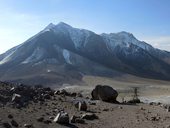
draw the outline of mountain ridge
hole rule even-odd
[[[108,34],[104,33],[100,35],[88,30],[75,28],[63,22],[58,23],[60,24],[55,25],[51,23],[47,26],[40,32],[23,43],[15,47],[0,55],[0,80],[9,80],[11,79],[16,80],[29,75],[37,74],[37,77],[39,77],[43,74],[50,76],[48,70],[56,72],[51,76],[56,77],[54,74],[57,73],[57,78],[63,75],[67,76],[67,80],[64,78],[61,79],[62,83],[66,82],[69,78],[71,80],[70,76],[67,75],[67,72],[70,72],[76,81],[76,77],[81,80],[82,74],[99,75],[104,75],[112,77],[116,74],[125,74],[127,73],[142,77],[157,79],[170,80],[170,60],[170,53],[162,50],[157,49],[153,47],[145,42],[137,40],[133,34],[127,32],[111,33]],[[34,84],[43,84],[39,80]],[[53,67],[53,69],[48,69],[49,67]],[[70,68],[69,71],[66,67]],[[15,74],[19,74],[18,76]],[[72,74],[76,74],[75,76]],[[67,67],[62,66],[64,65]]]

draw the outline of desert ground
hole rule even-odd
[[[29,101],[27,106],[18,108],[10,105],[11,103],[9,97],[9,102],[0,105],[0,128],[16,128],[14,127],[23,128],[25,127],[30,128],[69,128],[67,127],[74,128],[170,128],[170,108],[169,106],[170,102],[169,98],[170,92],[169,82],[156,80],[152,80],[141,78],[134,77],[130,76],[125,76],[121,78],[111,78],[88,76],[84,76],[82,85],[70,85],[67,83],[63,85],[60,89],[61,90],[64,88],[67,92],[71,93],[75,92],[78,94],[82,94],[82,96],[78,96],[62,95],[59,94],[55,95],[51,95],[50,98],[44,99],[43,102],[38,100],[37,102]],[[91,100],[91,91],[97,84],[108,85],[112,87],[117,90],[119,94],[117,100],[121,103],[110,103],[99,100]],[[72,116],[81,117],[85,114],[89,113],[94,114],[98,118],[92,119],[84,119],[78,122],[65,125],[54,122],[54,118],[55,118],[61,110],[69,114],[69,120]],[[125,101],[132,99],[133,93],[133,87],[138,87],[139,98],[143,103],[132,104],[126,103],[122,103],[123,97]],[[81,111],[75,107],[74,101],[85,101],[87,105],[87,110]],[[5,87],[7,86],[3,86],[0,88],[1,92],[8,92],[13,86]],[[4,126],[5,123],[9,124],[11,126]],[[3,93],[0,94],[1,98],[3,98]],[[56,88],[52,91],[58,90],[60,88]],[[11,121],[16,121],[17,125],[13,122]]]

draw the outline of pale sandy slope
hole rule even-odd
[[[74,90],[79,91],[85,93],[88,95],[89,95],[92,89],[98,84],[109,85],[111,86],[119,92],[119,95],[118,100],[120,100],[121,101],[123,97],[126,101],[127,100],[133,95],[133,87],[138,87],[139,92],[139,96],[142,101],[147,102],[155,102],[170,103],[170,81],[153,80],[151,79],[141,78],[129,75],[124,75],[126,76],[110,78],[106,77],[92,76],[84,76],[83,79],[84,83],[81,85],[73,85],[69,86],[68,84],[63,85],[63,88],[68,88],[69,90],[76,91]],[[65,87],[66,86],[68,87]]]

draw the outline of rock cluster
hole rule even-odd
[[[30,101],[32,101],[36,103],[42,101],[40,102],[45,102],[43,101],[48,100],[52,98],[50,97],[54,95],[54,91],[51,89],[47,87],[48,88],[37,86],[32,87],[23,85],[21,84],[22,85],[15,86],[10,89],[9,94],[10,94],[8,98],[8,101],[6,101],[6,103],[9,102],[12,105],[18,108],[25,107],[29,104]]]
[[[94,100],[100,100],[108,102],[117,102],[116,99],[118,95],[117,91],[110,87],[105,85],[104,86],[100,85],[97,85],[94,90],[93,88],[92,95],[92,100],[88,97],[84,98],[82,94],[73,92],[73,93],[67,91],[63,89],[55,91],[48,87],[36,86],[27,86],[22,84],[18,85],[15,85],[11,84],[10,86],[6,86],[0,95],[0,103],[6,104],[9,108],[11,105],[13,109],[18,108],[21,110],[29,108],[31,104],[37,105],[35,104],[40,105],[38,108],[34,108],[36,112],[37,110],[35,109],[42,109],[41,105],[43,105],[48,107],[48,102],[53,102],[52,105],[55,109],[50,111],[54,112],[52,114],[49,112],[44,115],[35,118],[36,123],[42,123],[48,125],[52,124],[57,123],[61,125],[68,125],[77,123],[79,124],[83,124],[87,122],[89,121],[87,120],[94,120],[99,118],[96,114],[91,111],[90,110],[90,105],[96,106],[96,101]],[[4,128],[19,127],[21,126],[14,117],[14,115],[10,114],[6,117],[11,121],[5,122],[3,124]],[[70,114],[69,112],[65,111],[64,107],[62,105],[58,108],[54,106],[58,104],[58,102],[65,104],[66,103],[70,103],[71,108],[73,106],[74,110],[77,111],[75,114]],[[22,127],[29,128],[33,128],[35,124],[30,124],[26,122],[25,121],[22,125]],[[31,113],[33,110],[29,112]],[[70,99],[70,101],[67,100]],[[48,115],[48,117],[45,116]]]
[[[73,93],[69,92],[68,92],[64,89],[60,89],[62,90],[58,90],[53,93],[56,95],[60,95],[74,97],[82,97],[82,94],[80,93],[71,92]]]

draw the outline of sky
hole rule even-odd
[[[169,51],[170,51],[170,0],[0,0],[0,54],[13,47],[24,42],[26,40],[34,35],[46,27],[50,23],[56,24],[62,21],[74,27],[87,29],[93,31],[98,34],[105,33],[114,33],[122,31],[126,31],[131,33],[138,39],[146,42],[154,46],[154,47]]]

